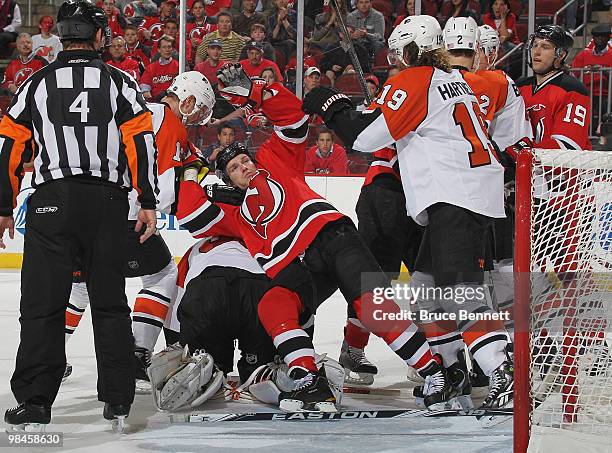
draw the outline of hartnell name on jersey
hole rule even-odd
[[[456,97],[464,95],[474,95],[473,91],[466,82],[451,82],[440,85],[437,87],[438,91],[441,96],[443,101]]]

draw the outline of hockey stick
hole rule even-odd
[[[337,0],[325,0],[324,5],[330,4],[335,10],[340,23],[340,26],[344,36],[341,43],[341,47],[348,53],[356,73],[363,93],[368,105],[373,101],[368,89],[367,86],[362,68],[358,58],[347,28],[341,13]]]
[[[479,420],[484,417],[504,416],[508,417],[513,415],[513,408],[502,408],[500,409],[475,409],[466,411],[453,409],[436,411],[404,409],[390,410],[342,411],[333,413],[315,412],[299,412],[293,413],[271,412],[220,413],[173,414],[169,416],[171,423],[200,423],[234,421],[317,421],[340,420],[369,419],[388,419],[422,417],[438,418],[443,417],[475,417]]]

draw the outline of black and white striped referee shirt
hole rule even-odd
[[[49,181],[79,175],[92,176],[129,189],[133,187],[138,191],[141,206],[146,209],[155,209],[156,172],[155,161],[148,158],[157,155],[151,116],[136,82],[127,74],[102,62],[97,52],[85,50],[62,51],[55,62],[33,74],[17,91],[7,112],[0,123],[0,215],[12,215],[23,172],[23,164],[30,161],[34,155],[34,187]]]

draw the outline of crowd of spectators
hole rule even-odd
[[[239,62],[250,76],[283,83],[294,91],[296,82],[297,2],[289,0],[187,0],[188,12],[186,26],[186,69],[194,69],[205,75],[216,88],[217,80],[216,71],[226,62]],[[135,77],[148,100],[158,101],[178,71],[179,29],[177,0],[97,0],[108,17],[113,36],[112,45],[103,56],[106,61],[130,73]],[[354,96],[358,104],[362,101],[353,63],[341,44],[344,37],[336,11],[321,0],[305,0],[303,93],[321,84],[333,86]],[[397,70],[386,61],[386,39],[394,27],[408,15],[414,15],[415,0],[338,0],[351,39],[371,93],[376,93],[389,75]],[[5,77],[3,88],[12,93],[32,70],[53,61],[62,48],[58,37],[53,34],[54,21],[52,16],[42,17],[39,24],[40,33],[31,38],[18,34],[21,17],[16,0],[0,0],[0,53],[12,41],[16,41],[15,58],[7,75],[14,74],[10,80]],[[479,24],[488,24],[499,31],[502,54],[510,52],[526,38],[519,30],[519,24],[526,21],[527,0],[421,0],[422,13],[436,16],[443,27],[450,17],[472,16]],[[220,98],[215,110],[213,123],[232,126],[232,136],[252,132],[252,125],[262,128],[266,122],[243,111],[236,111]],[[574,64],[610,66],[608,48],[593,47]],[[310,153],[328,161],[331,157],[340,155],[337,143],[327,151],[320,142],[321,134],[317,134],[319,124],[314,121],[311,143],[318,137]],[[505,60],[503,68],[513,77],[521,76],[523,52],[515,52],[515,57]],[[597,95],[608,94],[602,89]],[[324,131],[322,137],[326,138],[329,133]],[[318,166],[312,171],[320,173]],[[27,56],[28,42],[31,49]]]

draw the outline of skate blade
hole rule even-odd
[[[374,382],[374,374],[368,373],[362,373],[354,372],[350,370],[345,368],[345,372],[344,383],[345,385],[360,386],[371,386]]]
[[[418,373],[414,368],[410,367],[408,370],[407,374],[406,378],[407,377],[408,381],[412,382],[416,384],[423,384],[426,380],[421,376]]]
[[[111,421],[111,426],[114,433],[121,434],[125,432],[126,425],[125,422],[125,416],[117,416],[117,418],[112,420]]]
[[[315,403],[311,406],[305,406],[303,401],[299,400],[287,399],[282,399],[279,404],[279,408],[284,412],[290,413],[307,412],[317,412],[330,413],[339,412],[334,402],[319,402]]]
[[[135,383],[135,393],[141,395],[147,394],[151,394],[151,386],[150,382],[143,380],[141,380],[137,379]]]
[[[20,424],[14,425],[8,423],[5,432],[8,433],[38,432],[45,432],[47,424],[35,423],[25,423],[24,424]]]

